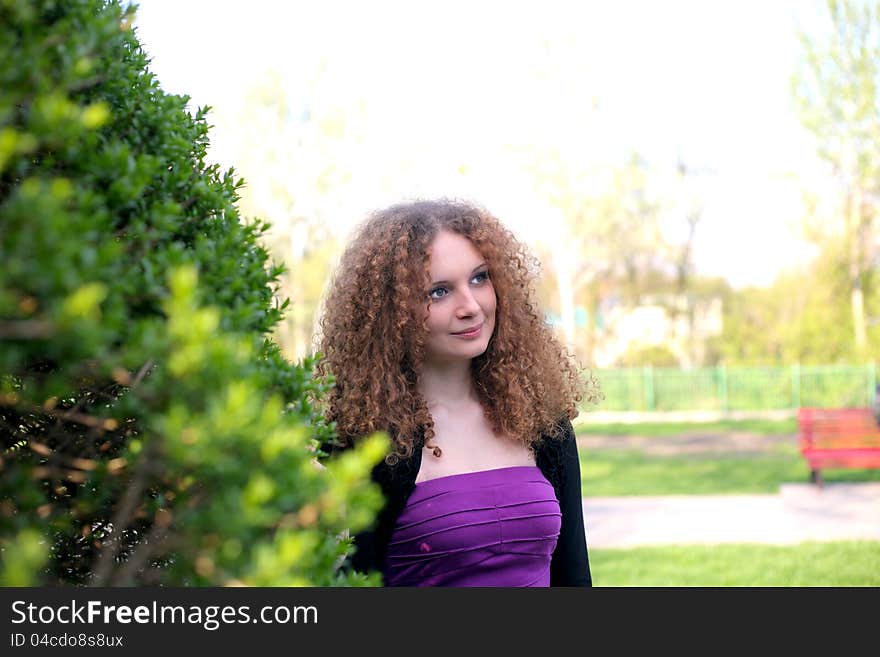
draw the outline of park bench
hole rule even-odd
[[[880,468],[880,428],[870,408],[846,408],[834,409],[812,408],[800,408],[798,412],[799,437],[800,451],[808,463],[811,472],[810,480],[821,487],[822,481],[821,470],[825,468]]]

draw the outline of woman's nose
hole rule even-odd
[[[460,302],[457,308],[457,312],[460,317],[476,314],[479,310],[480,306],[470,290],[467,290],[461,293]]]

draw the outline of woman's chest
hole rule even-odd
[[[512,466],[535,465],[535,458],[528,446],[512,437],[498,434],[483,420],[463,417],[461,418],[444,418],[439,421],[435,420],[434,437],[422,451],[420,468],[416,478],[417,483],[444,476]],[[433,446],[440,447],[440,456],[435,456]]]

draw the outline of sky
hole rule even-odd
[[[827,184],[810,136],[799,126],[789,85],[799,55],[798,28],[809,29],[821,19],[822,3],[803,0],[558,2],[394,2],[387,0],[356,2],[141,0],[135,25],[162,88],[192,96],[191,106],[211,105],[219,116],[236,116],[253,81],[274,71],[303,109],[322,103],[361,108],[348,155],[353,179],[338,229],[343,231],[369,209],[413,196],[465,196],[485,205],[528,241],[549,233],[558,217],[535,188],[518,155],[523,152],[556,152],[566,166],[593,172],[597,181],[635,150],[656,168],[671,168],[680,157],[695,172],[689,193],[703,209],[694,247],[697,272],[725,277],[735,286],[770,284],[781,268],[807,259],[813,251],[799,239],[803,190]],[[235,130],[227,121],[219,121],[212,140],[221,145],[233,141],[220,131]],[[236,150],[217,148],[216,156],[225,166],[235,166]]]

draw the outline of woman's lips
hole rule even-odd
[[[483,325],[482,323],[468,332],[451,333],[454,337],[468,338],[474,338],[479,336],[482,329]]]

